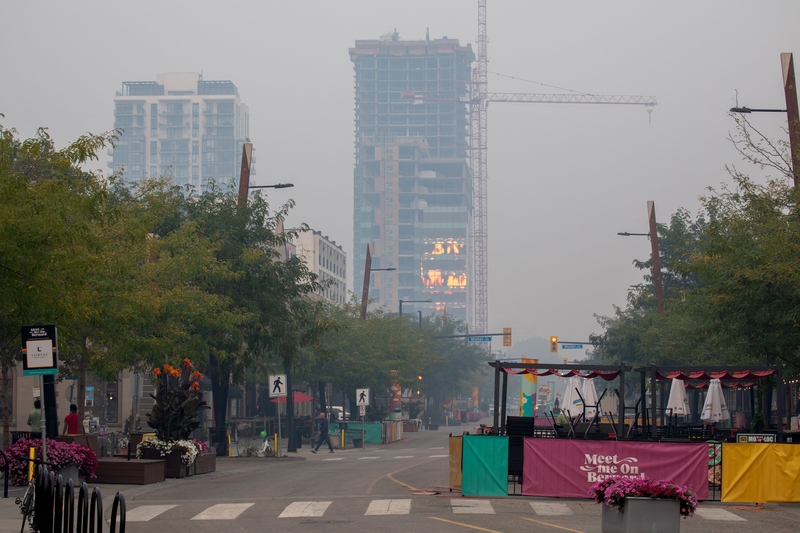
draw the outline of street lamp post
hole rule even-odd
[[[399,302],[399,316],[402,317],[403,313],[403,303],[429,303],[432,301],[429,297],[427,300],[406,300],[400,299]]]
[[[794,185],[796,187],[800,186],[800,113],[798,105],[795,74],[793,62],[793,53],[781,53],[781,59],[786,109],[759,109],[744,107],[735,107],[730,109],[731,112],[745,114],[756,112],[768,112],[787,113],[789,139]]]
[[[652,258],[653,262],[652,269],[652,273],[657,304],[658,313],[664,315],[664,297],[660,258],[654,201],[647,201],[649,225],[650,233],[641,233],[619,232],[618,235],[623,236],[650,236]]]
[[[397,268],[371,268],[371,249],[370,244],[367,244],[366,258],[365,263],[364,280],[362,292],[361,314],[360,317],[362,320],[366,320],[370,276],[372,271],[395,271]]]

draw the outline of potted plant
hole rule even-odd
[[[593,485],[591,491],[592,496],[596,502],[603,504],[601,529],[603,533],[632,533],[642,531],[650,533],[680,533],[680,516],[688,517],[693,515],[697,505],[697,498],[690,488],[681,487],[667,480],[656,481],[646,477],[609,476]]]
[[[167,463],[165,469],[166,477],[183,477],[192,473],[195,459],[202,450],[190,437],[192,431],[200,425],[197,419],[197,414],[200,409],[207,408],[198,385],[203,375],[195,369],[187,357],[179,369],[166,364],[153,370],[153,374],[157,388],[156,394],[150,396],[156,401],[152,411],[148,416],[147,423],[156,432],[156,438],[140,443],[137,447],[137,458],[165,458]]]
[[[95,453],[89,447],[74,443],[60,442],[48,438],[47,443],[47,462],[56,465],[53,469],[62,475],[65,481],[72,477],[75,486],[79,486],[82,481],[94,478],[99,464]],[[21,439],[12,445],[3,449],[9,461],[9,472],[11,480],[15,485],[25,485],[28,481],[29,449],[34,447],[37,457],[42,458],[42,448],[41,439]],[[0,457],[0,468],[4,467],[2,455]]]

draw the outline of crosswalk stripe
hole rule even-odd
[[[247,509],[255,504],[253,503],[243,503],[241,504],[216,504],[206,509],[197,515],[191,518],[191,520],[232,520],[236,518]]]
[[[375,456],[368,456],[366,457],[359,457],[358,460],[368,460],[379,459],[379,457]]]
[[[430,455],[429,458],[442,458],[449,457],[449,455],[447,454],[441,455],[442,454],[438,455]]]
[[[411,455],[405,455],[403,456],[395,456],[394,459],[401,459],[412,458],[415,456]]]
[[[747,521],[746,519],[739,516],[724,509],[702,508],[696,508],[695,514],[707,520],[730,521]]]
[[[529,502],[530,504],[538,516],[555,516],[572,515],[573,511],[566,504],[562,503]]]
[[[410,513],[411,501],[410,499],[390,499],[388,500],[372,500],[365,515],[401,515]]]
[[[495,514],[495,512],[490,501],[486,500],[464,499],[451,499],[451,508],[453,513],[458,514]]]
[[[324,461],[339,461],[345,459],[340,457],[339,457],[337,458],[332,458],[324,459]]]
[[[143,522],[148,521],[161,514],[177,506],[178,505],[144,505],[128,510],[126,514],[126,520],[132,522]]]
[[[444,447],[443,446],[440,446],[436,447],[430,447],[427,449],[431,450],[435,450],[444,449]]]
[[[329,501],[320,501],[316,502],[294,502],[285,508],[283,512],[279,516],[279,518],[308,517],[319,517],[323,516],[328,507],[333,502]]]

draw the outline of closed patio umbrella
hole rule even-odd
[[[313,401],[314,399],[313,397],[306,394],[300,392],[294,391],[293,394],[293,403],[301,403]],[[287,401],[286,396],[281,397],[270,400],[273,403],[286,403]]]
[[[598,399],[595,385],[593,379],[583,379],[583,388],[582,393],[586,407],[585,412],[586,420],[590,422],[593,420],[597,410],[596,405],[597,407]]]
[[[582,390],[582,386],[580,378],[577,376],[571,376],[567,382],[567,386],[562,403],[562,410],[568,411],[567,415],[571,418],[575,418],[583,414],[584,403],[578,392]]]
[[[690,416],[691,414],[687,396],[685,389],[684,382],[676,378],[673,377],[666,409],[671,410],[672,415],[681,416]]]
[[[709,384],[709,388],[703,408],[701,418],[705,424],[708,424],[725,420],[730,420],[730,414],[727,407],[722,390],[720,379],[712,379]]]

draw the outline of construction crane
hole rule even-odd
[[[469,246],[472,271],[472,281],[474,289],[473,316],[469,325],[470,331],[476,334],[488,332],[488,236],[487,169],[487,106],[490,102],[537,103],[615,104],[620,105],[645,105],[649,113],[656,104],[656,97],[642,96],[609,96],[582,94],[537,94],[515,93],[488,93],[487,17],[486,8],[487,0],[478,0],[478,24],[476,66],[473,68],[469,99],[471,131],[471,145],[473,184],[473,231],[472,246]]]

